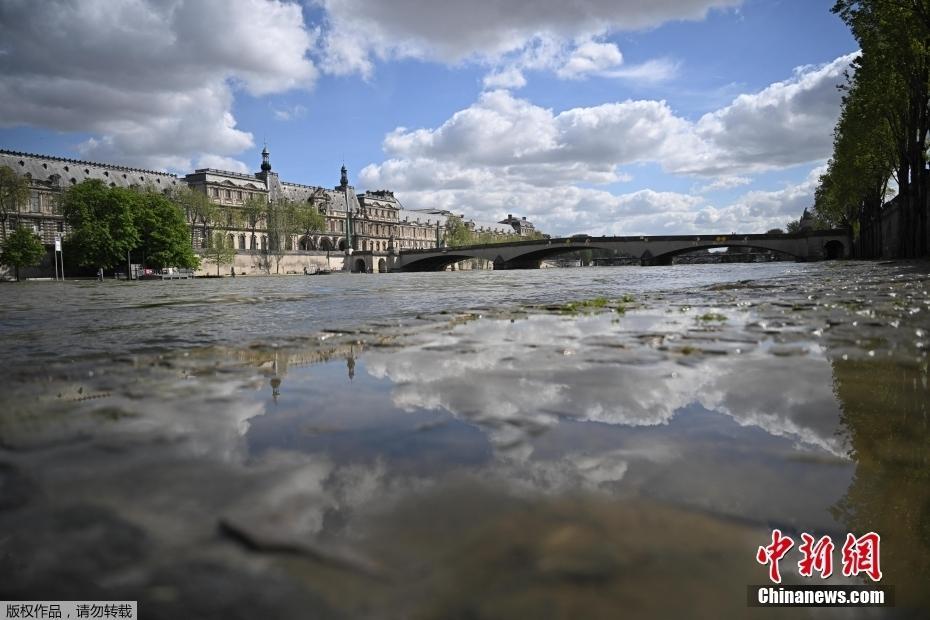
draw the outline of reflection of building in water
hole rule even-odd
[[[842,421],[849,436],[852,457],[857,464],[853,480],[845,496],[835,507],[836,516],[857,536],[873,530],[881,535],[881,564],[884,575],[882,582],[895,585],[897,607],[930,607],[930,491],[930,395],[928,362],[887,361],[875,359],[835,360],[833,364],[835,393],[842,406]]]
[[[341,358],[346,360],[348,376],[350,380],[355,376],[357,349],[355,345],[336,345],[328,348],[288,349],[279,349],[265,350],[259,349],[235,351],[234,355],[238,360],[264,370],[268,373],[273,398],[277,400],[280,395],[284,379],[290,369],[304,367]]]
[[[270,384],[272,388],[272,396],[274,401],[277,402],[277,400],[280,395],[280,386],[282,382],[281,378],[276,375],[270,380]]]
[[[355,357],[355,352],[353,348],[352,351],[347,357],[347,364],[348,376],[350,380],[354,379],[356,362]]]

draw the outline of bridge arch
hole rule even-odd
[[[314,241],[313,237],[306,235],[300,239],[299,246],[300,251],[309,251],[316,250],[317,245]]]
[[[408,262],[403,268],[404,271],[442,271],[450,265],[462,261],[472,259],[478,257],[477,255],[456,252],[456,253],[433,255],[427,255],[421,259]]]
[[[830,240],[824,244],[824,257],[828,260],[834,260],[843,258],[845,251],[845,246],[840,240]]]
[[[691,253],[714,249],[735,247],[768,251],[798,261],[803,260],[803,258],[795,254],[780,248],[767,247],[764,243],[740,242],[727,242],[725,243],[711,243],[697,246],[693,246],[667,251],[653,256],[648,250],[639,257],[643,265],[669,265],[675,257]]]

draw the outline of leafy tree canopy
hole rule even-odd
[[[896,245],[901,256],[917,256],[927,252],[928,199],[930,178],[927,174],[927,140],[930,129],[930,0],[837,0],[832,10],[847,24],[860,47],[861,53],[853,65],[844,90],[842,111],[834,133],[834,151],[827,172],[821,178],[814,207],[815,218],[834,226],[850,226],[866,255],[876,255],[882,250],[876,225],[881,216],[889,180],[893,179],[899,190],[902,221],[899,239],[885,240],[884,245]]]
[[[301,203],[296,205],[295,213],[297,229],[301,234],[309,234],[315,231],[322,232],[326,222],[325,217],[320,211],[318,207],[310,203]]]
[[[191,244],[193,245],[196,227],[200,224],[205,239],[207,235],[207,226],[217,218],[217,205],[210,200],[206,193],[194,190],[185,186],[174,190],[171,195],[172,200],[183,212],[190,227]]]
[[[101,180],[89,180],[68,188],[63,195],[61,205],[62,213],[72,230],[66,239],[65,251],[69,257],[80,265],[86,267],[112,268],[125,262],[128,253],[139,245],[140,238],[134,222],[135,207],[138,195],[130,189],[107,187]]]
[[[182,207],[167,196],[151,189],[139,190],[106,186],[101,180],[89,180],[68,188],[61,199],[62,213],[72,230],[65,240],[65,252],[78,264],[85,267],[101,267],[107,269],[125,265],[128,254],[134,260],[155,268],[172,267],[195,268],[200,263],[192,249],[186,220]]]
[[[6,237],[6,224],[10,214],[17,212],[20,205],[29,199],[30,193],[28,181],[23,177],[19,176],[16,172],[7,166],[0,166],[0,225],[2,232],[2,236]]]
[[[18,227],[4,240],[0,254],[0,263],[14,268],[16,280],[20,279],[19,270],[23,267],[38,265],[46,253],[46,249],[34,232],[26,227]]]
[[[147,266],[158,268],[170,267],[195,268],[199,265],[199,258],[194,254],[190,241],[184,216],[180,207],[163,194],[147,191],[136,196],[133,205],[134,209],[133,214],[134,223],[139,235],[139,244],[133,250],[133,258],[141,261]]]
[[[218,277],[220,274],[220,269],[222,265],[231,264],[235,256],[235,250],[232,242],[223,232],[216,232],[210,238],[204,253],[205,257],[211,260],[216,264]]]

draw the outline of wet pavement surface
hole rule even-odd
[[[930,408],[927,350],[930,345],[930,266],[924,264],[826,263],[555,270],[551,273],[419,274],[319,278],[239,279],[227,290],[224,282],[37,285],[0,288],[0,358],[6,367],[0,388],[0,599],[139,600],[141,618],[333,618],[880,617],[925,618],[930,608]],[[842,541],[847,533],[880,532],[883,584],[895,585],[896,609],[749,609],[745,587],[767,582],[767,571],[754,557],[776,527],[798,540],[802,531]],[[816,583],[799,575],[794,550],[780,564],[785,583]],[[826,583],[863,583],[835,574]]]

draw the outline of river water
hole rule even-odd
[[[930,344],[930,278],[927,264],[842,263],[701,265],[263,278],[136,283],[106,282],[31,283],[0,286],[0,599],[139,600],[143,618],[445,618],[754,617],[926,617],[930,605],[930,402],[927,349]],[[895,609],[753,609],[746,607],[746,586],[768,583],[768,569],[754,558],[775,527],[794,538],[829,535],[837,543],[836,572],[824,583],[861,584],[864,577],[841,577],[839,549],[847,534],[880,533],[882,584],[895,585]],[[785,583],[819,583],[799,575],[797,547],[780,564]]]

